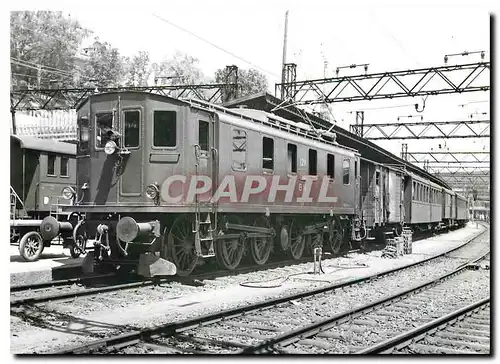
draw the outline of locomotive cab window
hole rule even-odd
[[[312,149],[309,149],[309,162],[308,166],[309,170],[309,175],[317,175],[317,151]]]
[[[262,146],[263,154],[262,168],[269,171],[273,171],[274,169],[274,140],[270,138],[264,137],[263,138]]]
[[[77,132],[79,141],[78,146],[79,151],[84,152],[82,151],[87,151],[89,147],[89,120],[87,116],[83,115],[84,116],[79,117],[77,122],[78,126]]]
[[[140,129],[140,112],[136,110],[132,111],[124,111],[124,120],[125,124],[124,133],[124,139],[125,147],[131,147],[129,148],[139,147]]]
[[[335,178],[335,156],[331,154],[327,154],[327,174],[333,181]]]
[[[343,162],[343,183],[344,185],[348,185],[350,182],[350,159],[344,159]]]
[[[233,129],[233,133],[232,156],[232,166],[233,170],[241,171],[245,171],[247,167],[246,166],[247,137],[247,133],[243,130],[237,129]]]
[[[288,172],[291,173],[296,173],[297,171],[297,146],[293,144],[288,144],[287,148],[288,166]]]
[[[69,176],[68,171],[68,165],[69,159],[66,157],[61,157],[60,162],[60,176],[63,177],[67,177]]]
[[[48,154],[47,157],[47,175],[51,176],[55,176],[55,168],[56,156],[51,154]]]
[[[175,147],[177,138],[176,127],[176,111],[154,111],[154,118],[153,141],[153,147]]]
[[[202,151],[208,151],[209,149],[209,124],[207,121],[199,120],[198,137],[198,143]]]
[[[110,141],[113,134],[113,112],[106,112],[102,113],[96,113],[96,148],[103,148],[109,140]]]

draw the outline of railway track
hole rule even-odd
[[[176,276],[163,278],[146,279],[134,277],[126,277],[126,283],[122,283],[113,276],[112,284],[97,287],[87,286],[84,284],[85,280],[80,280],[76,279],[56,282],[52,286],[50,282],[40,284],[20,286],[11,288],[11,307],[15,307],[76,298],[123,290],[171,283],[176,282],[189,285],[204,285],[200,281],[214,279],[220,277],[236,276],[236,275],[288,266],[303,264],[311,261],[311,257],[305,257],[298,260],[288,260],[271,262],[262,266],[244,266],[233,271],[221,270],[208,270],[188,277],[180,277]],[[477,238],[475,237],[455,248],[448,251],[431,257],[418,263],[423,263],[452,253],[462,248]],[[16,296],[15,292],[29,292],[28,296],[24,293]],[[100,276],[96,276],[95,280],[103,279],[105,275]],[[346,254],[353,251],[352,250],[343,253]],[[66,285],[67,289],[63,290]]]
[[[115,352],[127,353],[130,348],[134,354],[151,352],[178,353],[251,353],[269,352],[273,348],[287,341],[293,342],[303,340],[306,335],[315,336],[319,331],[318,322],[323,322],[326,316],[328,321],[340,319],[338,314],[332,318],[330,314],[334,308],[328,306],[333,295],[341,295],[342,291],[363,283],[368,285],[391,274],[408,268],[408,266],[381,273],[374,276],[358,279],[305,292],[252,305],[224,311],[200,317],[142,330],[136,330],[78,347],[59,351],[52,354]],[[415,266],[436,258],[435,256],[411,265]],[[464,266],[449,275],[455,275],[467,268]],[[315,304],[316,309],[311,309],[310,302]],[[243,341],[234,340],[235,337],[243,338]],[[468,241],[476,239],[488,230]],[[344,317],[352,317],[351,311]],[[382,302],[389,302],[386,296]],[[358,297],[353,301],[360,303]],[[441,276],[438,281],[447,278]],[[317,304],[318,299],[323,303]],[[381,304],[379,300],[374,303]],[[311,321],[316,323],[311,326]]]
[[[490,298],[488,297],[456,310],[414,329],[410,330],[364,350],[361,354],[460,354],[490,354],[491,350],[490,343]]]

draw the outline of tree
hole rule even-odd
[[[198,65],[199,60],[186,54],[177,51],[172,57],[159,63],[154,63],[152,66],[152,74],[154,78],[154,82],[159,85],[166,84],[176,85],[177,84],[196,84],[205,83],[208,81]]]
[[[153,68],[150,64],[149,53],[144,51],[139,51],[137,55],[133,56],[132,60],[126,58],[125,62],[127,71],[125,77],[125,86],[147,86],[150,75],[153,71]]]
[[[83,62],[82,71],[84,76],[83,83],[84,86],[94,85],[100,87],[115,87],[120,85],[124,79],[124,58],[119,53],[118,49],[112,47],[109,43],[100,41],[98,37],[96,37],[94,43],[87,49],[87,59]]]
[[[83,27],[79,23],[68,16],[64,16],[62,12],[42,11],[13,11],[10,15],[10,26],[11,30],[10,47],[12,78],[12,85],[20,87],[34,86],[38,87],[49,86],[52,80],[71,85],[74,85],[74,65],[77,52],[84,38],[91,34],[91,31]]]
[[[247,70],[243,69],[238,69],[238,83],[240,86],[238,97],[242,97],[258,93],[267,91],[268,84],[266,76],[262,73],[255,69],[251,68]],[[231,82],[235,80],[227,80],[227,69],[218,69],[215,74],[215,79],[216,83],[222,83]]]

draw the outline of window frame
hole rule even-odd
[[[60,175],[61,178],[68,178],[70,177],[69,168],[69,163],[70,157],[60,156],[60,163],[59,167]],[[66,168],[66,175],[63,175],[62,171],[63,159],[67,161]]]
[[[157,109],[153,109],[151,115],[152,126],[151,139],[151,149],[156,150],[174,150],[178,149],[179,145],[179,128],[178,117],[177,118],[178,112],[179,111],[175,110]],[[173,112],[175,115],[175,146],[155,146],[154,144],[155,130],[155,112]]]
[[[287,173],[292,175],[296,175],[298,171],[298,148],[297,144],[291,143],[287,143]],[[291,150],[292,156],[291,164],[289,167],[289,163],[288,154]],[[293,159],[294,155],[294,151],[295,153],[295,171],[293,171],[294,161]],[[295,150],[292,150],[294,146]],[[293,147],[290,149],[288,148]]]
[[[243,172],[247,171],[248,167],[248,156],[247,158],[248,152],[248,135],[247,130],[243,129],[244,128],[234,127],[234,125],[231,129],[231,139],[234,144],[234,135],[235,130],[237,130],[243,132],[245,136],[245,144],[246,144],[244,153],[245,157],[245,167],[244,169],[234,168],[234,163],[233,165],[234,159],[234,148],[232,143],[231,146],[231,169],[234,171],[238,171]]]
[[[122,116],[121,120],[123,120],[123,131],[120,131],[120,133],[123,133],[123,147],[128,149],[131,150],[135,150],[140,149],[141,145],[142,135],[142,126],[143,122],[142,117],[142,109],[138,107],[125,107],[127,108],[122,108],[121,113],[122,111]],[[138,138],[138,145],[134,147],[132,147],[126,146],[125,135],[126,122],[125,121],[125,113],[130,112],[135,112],[135,111],[139,112],[139,122],[138,133],[139,131]]]
[[[197,144],[199,145],[200,151],[208,153],[210,152],[210,121],[205,120],[201,119],[198,119],[198,127],[197,129],[198,133]],[[205,123],[207,126],[207,138],[206,143],[207,149],[202,149],[200,142],[200,126],[203,124],[201,123]]]
[[[99,147],[98,144],[98,138],[97,140],[98,135],[97,132],[98,128],[97,119],[97,115],[100,114],[111,113],[112,117],[112,121],[111,128],[112,130],[114,128],[113,121],[113,115],[114,111],[112,110],[101,110],[99,111],[94,113],[94,147],[96,151],[103,151],[104,149],[104,145],[103,147]]]
[[[351,183],[351,178],[350,180],[351,172],[351,158],[347,158],[345,157],[343,158],[342,167],[342,181],[343,185],[350,185]],[[345,168],[344,166],[345,162],[348,162],[348,169],[347,167],[348,172],[347,177],[348,175],[348,183],[345,183],[344,178],[345,180],[345,173],[344,175]]]
[[[335,181],[336,179],[335,166],[336,168],[336,156],[335,154],[327,153],[326,163],[327,169],[326,168],[327,175],[330,179],[330,181]],[[333,159],[333,178],[332,175],[328,173],[329,167],[329,157],[330,155]]]
[[[262,147],[261,168],[263,173],[270,174],[274,174],[275,166],[276,151],[275,144],[275,139],[269,136],[262,135],[261,145]],[[266,168],[264,166],[264,139],[267,139],[272,141],[272,169]]]
[[[57,158],[58,156],[56,154],[52,153],[47,153],[47,161],[46,176],[52,177],[56,177],[59,176],[55,173],[56,171]],[[54,158],[53,172],[51,175],[49,172],[49,163],[50,157]]]
[[[308,175],[315,176],[319,175],[318,174],[318,152],[317,150],[312,148],[308,148]],[[315,172],[314,174],[311,174],[311,165],[312,167],[311,158],[311,152],[313,152],[314,156],[315,162],[314,166]]]

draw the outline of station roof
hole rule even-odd
[[[11,135],[11,140],[14,139],[20,143],[21,148],[26,149],[48,152],[61,154],[72,155],[76,155],[76,145],[68,143],[51,140],[42,139],[31,136],[25,136]]]
[[[372,161],[385,164],[404,166],[407,170],[424,177],[446,188],[451,189],[449,185],[441,179],[389,152],[372,142],[356,135],[336,125],[331,130],[337,134],[337,142],[342,145],[358,150],[362,156]],[[234,100],[224,103],[223,106],[230,108],[246,107],[254,109],[264,110],[296,122],[305,123],[303,115],[305,112],[315,127],[329,130],[333,124],[313,114],[300,110],[296,107],[277,98],[265,92],[263,92]],[[281,106],[275,111],[270,111],[279,106]]]

